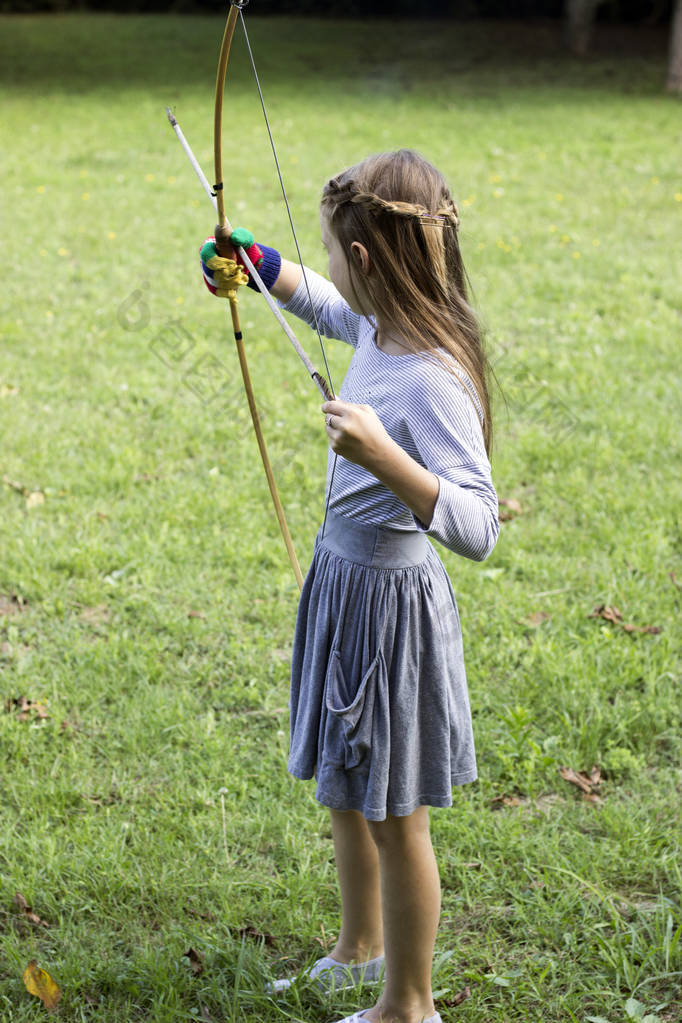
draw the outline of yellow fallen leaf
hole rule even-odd
[[[47,972],[38,966],[36,960],[31,960],[25,970],[23,976],[23,981],[28,992],[40,998],[48,1010],[54,1010],[60,1001],[62,993],[59,987]]]
[[[26,499],[26,507],[29,509],[45,503],[45,497],[43,493],[39,491],[36,491],[29,494]]]

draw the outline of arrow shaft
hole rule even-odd
[[[321,395],[326,400],[332,400],[333,396],[324,377],[319,373],[303,348],[293,330],[284,317],[279,307],[268,290],[256,268],[242,247],[238,247],[237,251],[244,262],[251,276],[275,317],[313,380]],[[211,186],[188,142],[177,120],[170,110],[166,108],[168,119],[202,186],[217,213],[218,211],[218,199]]]

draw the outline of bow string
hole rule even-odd
[[[249,0],[231,0],[221,45],[216,78],[214,114],[214,186],[211,187],[171,110],[166,108],[168,119],[218,215],[218,223],[215,228],[216,246],[219,255],[231,257],[235,248],[261,293],[306,367],[318,390],[325,400],[333,400],[334,394],[328,363],[315,311],[276,151],[242,11]],[[233,245],[229,240],[233,230],[225,212],[222,149],[222,112],[227,68],[236,24],[238,16],[241,21],[266,125],[301,269],[329,382],[317,371],[273,299],[248,255],[242,247]],[[233,332],[245,391],[255,434],[278,522],[298,585],[302,588],[303,578],[276,484],[263,433],[250,375],[239,317],[236,288],[228,297]],[[323,526],[326,521],[336,462],[335,455]]]
[[[217,252],[221,255],[231,257],[233,249],[229,239],[233,231],[225,213],[222,156],[222,119],[223,99],[228,61],[237,18],[244,0],[232,0],[222,40],[216,79],[214,119],[214,166],[215,178],[214,191],[217,207],[218,221],[215,231]],[[274,507],[291,564],[300,590],[303,584],[303,578],[274,476],[263,433],[250,375],[239,317],[236,289],[229,294],[229,305],[235,342],[244,386],[253,426]]]

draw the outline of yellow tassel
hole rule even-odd
[[[247,283],[249,278],[246,272],[235,260],[215,255],[205,264],[214,272],[214,283],[217,289],[218,297],[233,299],[236,298],[237,288]]]

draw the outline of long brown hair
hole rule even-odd
[[[364,293],[369,307],[384,322],[391,325],[409,350],[438,357],[455,376],[451,358],[467,373],[483,411],[483,433],[487,454],[492,451],[492,429],[488,379],[490,369],[483,345],[482,331],[468,297],[468,283],[458,243],[459,214],[444,178],[435,167],[414,150],[404,149],[372,156],[329,180],[322,191],[322,207],[330,228],[346,254],[351,282],[361,302]],[[358,241],[368,250],[375,272],[360,280],[350,257],[352,241]]]

